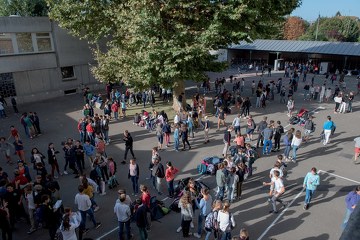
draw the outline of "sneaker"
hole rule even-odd
[[[176,231],[178,234],[182,229],[181,225]]]
[[[99,195],[103,196],[106,195],[106,192],[103,192]]]
[[[89,233],[89,228],[85,228],[83,231],[83,235],[85,235],[88,231]]]
[[[292,159],[291,161],[294,163],[296,163],[296,160]]]
[[[201,238],[201,235],[197,234],[199,233],[194,233],[193,236],[199,239]]]
[[[125,165],[126,163],[126,161],[124,159],[122,162],[121,160],[121,164]]]
[[[194,228],[194,226],[193,222],[191,222],[190,227],[193,228]]]
[[[37,229],[31,229],[26,233],[29,234],[29,235],[33,233],[37,230]]]
[[[307,210],[307,205],[306,203],[303,207],[304,210]]]
[[[64,175],[67,175],[70,174],[66,171],[64,171]]]
[[[58,176],[56,175],[55,174],[54,179],[58,179]]]
[[[99,221],[97,224],[96,222],[95,229],[98,229],[101,225],[101,223]]]
[[[96,212],[100,209],[99,206],[97,206],[94,208],[94,212]]]

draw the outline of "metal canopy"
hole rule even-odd
[[[360,43],[356,42],[335,42],[313,41],[306,41],[284,40],[256,40],[251,43],[244,41],[242,41],[237,45],[234,44],[231,46],[227,49],[251,50],[258,51],[286,52],[306,53],[325,54],[337,55],[354,56],[360,56]]]

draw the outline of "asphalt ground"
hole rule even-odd
[[[304,101],[303,92],[304,85],[301,81],[295,96],[295,107],[298,111],[302,106],[314,111],[316,130],[309,143],[302,145],[298,152],[298,163],[288,163],[289,174],[285,182],[286,192],[282,198],[290,204],[276,215],[269,214],[270,207],[266,200],[268,188],[262,186],[262,181],[268,181],[268,174],[275,161],[277,153],[259,158],[254,165],[257,169],[253,176],[244,183],[242,199],[232,204],[231,209],[237,224],[232,233],[237,235],[242,227],[246,227],[250,233],[251,239],[299,239],[314,240],[339,239],[341,232],[340,226],[345,212],[345,195],[360,183],[358,171],[360,166],[352,163],[354,148],[353,139],[359,135],[359,96],[355,97],[353,113],[341,114],[333,114],[334,102],[320,103],[313,101]],[[48,142],[54,142],[56,149],[61,150],[60,143],[70,137],[77,139],[77,121],[81,116],[83,101],[81,94],[77,94],[35,103],[19,105],[20,112],[35,111],[39,114],[43,134],[32,140],[24,138],[26,156],[29,160],[31,148],[36,147],[46,155]],[[199,176],[195,168],[205,156],[221,155],[223,147],[222,132],[215,132],[215,122],[210,133],[210,144],[203,145],[203,132],[196,133],[194,139],[189,139],[193,149],[183,152],[175,152],[172,147],[161,152],[162,162],[171,161],[180,171],[176,180],[191,176],[195,178],[199,178],[212,189],[216,188],[215,178],[211,176]],[[123,158],[124,146],[121,135],[126,128],[130,131],[134,139],[134,150],[140,169],[140,183],[150,186],[148,164],[151,157],[151,148],[157,144],[156,135],[132,124],[132,117],[110,123],[110,134],[111,142],[106,151],[119,163]],[[117,239],[117,222],[113,210],[117,194],[115,190],[108,190],[105,196],[95,196],[101,209],[94,216],[103,224],[99,229],[89,231],[86,236],[95,239]],[[153,224],[148,239],[182,239],[181,233],[175,233],[180,223],[179,213],[172,212]],[[268,116],[268,120],[280,120],[284,126],[288,125],[285,105],[279,103],[279,96],[275,94],[275,100],[268,103],[265,109],[255,109],[255,98],[251,97],[252,105],[250,111],[257,123],[264,116]],[[321,184],[316,192],[309,210],[304,211],[302,207],[305,194],[302,190],[302,179],[313,166],[320,170]],[[64,205],[72,207],[75,211],[74,199],[79,181],[70,174],[59,178]],[[328,146],[321,145],[319,138],[323,123],[330,114],[338,127]],[[15,125],[22,136],[26,136],[19,121],[20,116],[12,113],[11,109],[7,109],[8,118],[0,120],[0,136],[9,136],[9,125]],[[14,235],[14,239],[49,239],[47,230],[39,230],[31,235],[25,234],[29,227],[24,223],[18,223]],[[127,166],[118,164],[117,178],[121,188],[126,188],[131,197],[131,182],[127,178]],[[240,77],[244,77],[246,82],[244,96],[251,96],[251,80],[257,81],[261,78],[253,73],[245,73]],[[238,76],[238,72],[229,70],[223,73],[208,73],[212,80],[218,77]],[[156,195],[169,206],[172,200],[166,198],[166,188],[163,182],[163,195],[159,196],[150,188],[152,195]],[[353,77],[346,77],[347,87],[356,91],[357,80]],[[13,168],[5,164],[5,158],[1,156],[2,167],[12,176]],[[284,73],[273,73],[273,77],[263,77],[264,81],[276,80]],[[325,76],[316,76],[315,84],[322,84]],[[131,225],[135,239],[139,239],[136,225]],[[187,94],[194,93],[193,83],[189,82]],[[227,124],[233,120],[235,112],[227,117]],[[64,159],[59,156],[60,168],[64,166]],[[233,87],[227,82],[226,86],[229,91]],[[197,211],[194,225],[197,226]],[[298,126],[291,126],[297,129],[302,129]],[[240,131],[246,132],[243,126]],[[216,122],[211,115],[210,120]],[[91,224],[87,220],[87,227]]]

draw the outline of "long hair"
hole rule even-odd
[[[301,131],[299,130],[297,130],[295,134],[295,137],[299,139],[301,139]]]
[[[70,220],[70,216],[67,214],[66,213],[63,219],[62,226],[62,230],[65,231],[69,231],[70,227],[71,227]]]
[[[189,192],[188,191],[184,192],[184,193],[180,199],[181,206],[185,208],[191,203],[191,196]]]

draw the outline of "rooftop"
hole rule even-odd
[[[360,42],[335,42],[313,41],[307,41],[285,40],[263,40],[254,40],[251,44],[245,41],[241,41],[240,44],[234,44],[227,49],[253,50],[258,51],[284,52],[308,53],[327,54],[335,55],[356,56],[360,56]]]

